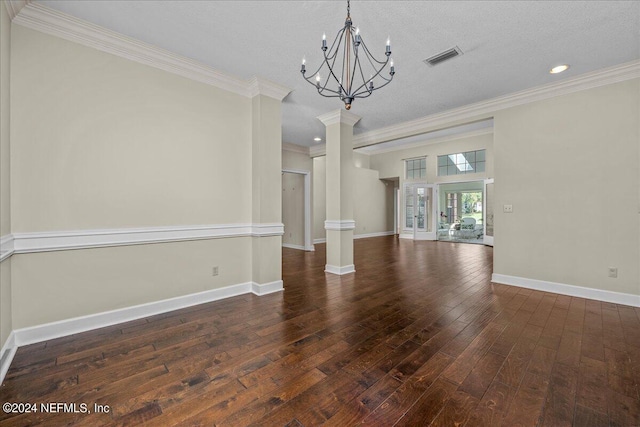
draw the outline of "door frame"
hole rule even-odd
[[[282,169],[282,173],[290,173],[304,175],[304,251],[315,251],[315,249],[312,241],[311,230],[311,171],[292,169]]]
[[[487,184],[494,184],[494,178],[484,179],[483,192],[483,219],[484,217],[483,224],[483,244],[489,246],[493,247],[494,243],[494,236],[488,236],[486,232],[486,228],[488,222],[486,218],[487,210],[486,208],[487,204],[487,196],[486,198],[487,190]],[[494,233],[495,231],[495,223],[494,225]]]
[[[480,178],[478,179],[460,180],[444,182],[440,182],[436,184],[438,193],[439,196],[441,186],[445,186],[451,184],[457,184],[474,183],[483,182],[482,194],[483,224],[483,244],[484,242],[484,236],[486,229],[486,181],[489,181],[489,179]],[[442,208],[439,206],[440,202],[440,198],[438,195],[437,202],[438,214]],[[490,181],[494,181],[491,178]]]
[[[437,230],[436,215],[438,195],[437,184],[430,184],[422,182],[405,182],[402,187],[403,202],[403,216],[401,220],[402,233],[400,235],[401,238],[416,240],[437,240]],[[432,205],[430,215],[425,208],[425,213],[427,213],[427,221],[431,222],[431,231],[422,231],[417,228],[417,215],[414,215],[413,228],[406,228],[406,188],[412,187],[414,191],[412,192],[414,204],[414,209],[417,209],[417,193],[414,189],[421,187],[426,189],[431,188]],[[427,222],[425,222],[425,230],[426,228]],[[426,201],[428,207],[428,198]]]

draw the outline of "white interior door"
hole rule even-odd
[[[405,218],[404,231],[405,235],[409,233],[414,240],[436,240],[435,223],[435,190],[433,185],[425,184],[405,184]]]

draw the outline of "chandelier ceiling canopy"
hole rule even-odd
[[[384,54],[386,58],[382,61],[376,59],[366,45],[360,33],[359,28],[353,26],[350,14],[350,1],[347,0],[347,15],[343,28],[339,30],[332,44],[328,47],[326,35],[323,35],[321,48],[323,53],[323,61],[313,74],[307,76],[306,69],[306,58],[302,59],[301,72],[306,81],[315,86],[319,94],[326,97],[338,97],[344,102],[345,108],[349,110],[354,99],[369,97],[374,91],[383,87],[391,82],[395,73],[391,52],[390,40],[388,38]],[[383,72],[388,66],[388,78]]]

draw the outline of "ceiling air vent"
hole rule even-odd
[[[434,66],[445,61],[460,55],[462,55],[462,51],[456,45],[455,47],[439,53],[424,60],[425,63],[430,66]]]

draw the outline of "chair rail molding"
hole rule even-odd
[[[141,228],[82,230],[30,233],[15,233],[4,237],[0,240],[3,260],[12,254],[106,247],[182,241],[237,237],[257,237],[280,236],[284,235],[284,225],[280,223],[264,223],[260,224],[223,224],[188,226],[176,226]]]

